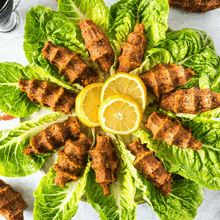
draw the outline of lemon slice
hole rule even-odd
[[[78,117],[81,122],[89,127],[94,127],[99,126],[98,114],[98,110],[100,105],[100,99],[101,89],[103,85],[103,83],[93,83],[95,84],[91,84],[81,90],[76,99],[76,112]]]
[[[126,95],[134,99],[141,107],[144,112],[147,102],[147,91],[146,87],[143,82],[138,76],[126,73],[119,73],[111,77],[104,83],[101,94],[101,102],[105,101],[108,97],[112,95],[119,94]]]
[[[99,110],[99,121],[101,126],[104,131],[111,133],[124,135],[129,134],[133,132],[139,128],[141,122],[142,114],[142,110],[137,102],[133,99],[128,96],[120,95],[109,96],[104,102],[102,102],[100,107]]]

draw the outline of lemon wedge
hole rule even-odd
[[[124,135],[129,134],[133,132],[138,129],[141,123],[142,114],[142,110],[138,103],[133,99],[128,96],[120,95],[112,95],[114,96],[109,96],[105,101],[101,103],[101,105],[99,109],[99,121],[100,125],[104,131],[115,134],[119,134]]]
[[[126,73],[119,73],[117,74],[112,76],[104,83],[101,94],[101,102],[105,101],[108,97],[114,95],[119,94],[126,95],[134,99],[141,107],[144,112],[147,102],[147,91],[146,87],[143,82],[138,76]]]
[[[99,126],[98,114],[98,110],[101,103],[100,102],[100,96],[103,83],[93,83],[95,84],[91,84],[81,90],[76,99],[76,105],[75,109],[78,117],[81,122],[89,127],[94,127]]]

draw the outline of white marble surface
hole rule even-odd
[[[20,63],[24,65],[28,64],[23,51],[23,32],[25,15],[29,8],[37,4],[50,7],[57,9],[57,3],[53,0],[22,0],[18,10],[21,19],[20,26],[15,31],[6,34],[0,33],[0,62],[8,61]],[[220,43],[219,39],[220,31],[220,9],[203,14],[199,14],[187,13],[181,10],[171,9],[169,17],[169,27],[174,30],[183,29],[181,28],[189,27],[207,31],[209,35],[211,35],[214,41],[217,52],[220,56]],[[25,220],[33,220],[33,204],[34,200],[33,193],[43,175],[39,170],[39,172],[24,178],[10,178],[0,177],[2,179],[13,186],[13,188],[19,191],[24,195],[24,199],[28,202],[29,207],[24,211]],[[220,191],[213,191],[204,189],[204,202],[199,208],[196,220],[220,220]],[[78,220],[84,220],[86,219],[95,220],[99,219],[98,215],[94,209],[88,204],[81,201],[79,207],[77,214],[73,219]],[[138,206],[137,211],[137,220],[158,220],[158,218],[146,203]],[[8,128],[13,128],[18,121],[17,119],[10,122],[0,122],[0,130]],[[106,0],[107,6],[117,1],[115,0]],[[0,216],[0,220],[5,219]]]

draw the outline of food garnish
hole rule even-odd
[[[171,174],[167,173],[162,164],[160,161],[158,161],[154,155],[153,151],[149,150],[146,146],[146,145],[141,144],[140,138],[136,138],[135,141],[127,145],[127,147],[136,158],[134,162],[134,167],[148,180],[154,185],[158,188],[158,189],[163,195],[168,196],[170,193],[172,189],[172,183],[173,181],[171,177]]]
[[[79,135],[80,131],[80,127],[76,118],[74,117],[69,118],[69,119],[62,123],[55,123],[45,129],[39,133],[31,139],[29,144],[27,145],[23,151],[23,155],[28,155],[33,153],[40,154],[44,154],[49,152],[50,151],[55,151],[70,137],[75,138]]]
[[[113,49],[112,48],[109,40],[105,34],[101,29],[101,28],[96,25],[92,20],[81,20],[78,24],[82,32],[82,36],[85,42],[85,48],[89,51],[91,59],[97,63],[100,67],[100,68],[104,73],[108,73],[110,69],[114,62],[114,58],[115,58]]]
[[[157,65],[152,69],[147,72],[140,75],[140,77],[144,83],[151,93],[158,97],[163,94],[166,93],[170,92],[179,86],[185,85],[188,81],[190,79],[195,75],[194,71],[190,69],[184,69],[183,66],[180,66],[173,64],[162,65],[161,63]]]
[[[184,0],[169,0],[170,7],[173,8],[184,8],[182,9],[188,12],[192,12],[203,13],[219,8],[220,8],[220,1],[218,0],[196,0],[192,1]]]
[[[98,110],[100,106],[101,102],[100,99],[101,91],[103,84],[104,83],[94,83],[82,89],[80,93],[78,95],[76,99],[76,109],[77,117],[78,115],[80,121],[84,123],[86,125],[90,127],[94,127],[99,126],[98,114]]]
[[[134,32],[130,33],[127,38],[127,42],[126,43],[122,43],[122,52],[119,58],[119,66],[117,71],[118,73],[123,72],[124,72],[128,73],[137,68],[141,66],[143,60],[144,54],[146,48],[147,42],[145,28],[145,22],[140,23],[142,24],[137,24],[135,27]]]
[[[64,187],[68,182],[72,181],[76,182],[78,180],[82,173],[82,169],[86,167],[87,163],[88,154],[87,152],[91,146],[92,144],[91,140],[84,134],[80,133],[78,138],[73,140],[71,139],[66,140],[65,143],[64,148],[59,151],[58,152],[58,162],[53,165],[55,172],[56,170],[55,184],[61,187]]]
[[[24,210],[28,207],[27,203],[23,200],[21,193],[14,191],[11,186],[0,179],[0,213],[5,219],[12,220],[24,220],[23,211]]]
[[[51,41],[46,41],[44,47],[42,51],[44,58],[49,60],[51,63],[59,68],[59,74],[62,74],[68,77],[69,81],[72,83],[74,82],[82,84],[84,86],[86,86],[93,82],[96,78],[97,80],[97,75],[95,75],[87,64],[80,59],[78,54],[70,51],[68,49],[54,45]]]
[[[151,114],[148,120],[147,124],[144,125],[151,130],[154,136],[154,139],[159,139],[164,141],[169,145],[175,145],[184,149],[190,148],[191,149],[196,150],[200,150],[202,147],[202,143],[194,138],[193,137],[190,131],[186,129],[182,126],[180,121],[176,119],[172,119],[171,117],[167,115],[162,113],[154,112],[155,113]]]
[[[27,95],[33,103],[39,103],[43,106],[45,107],[49,107],[54,111],[59,111],[63,112],[67,114],[71,114],[72,109],[75,105],[75,102],[76,94],[62,87],[56,85],[52,83],[46,81],[42,81],[35,79],[31,80],[19,79],[19,86],[22,91],[27,93]]]
[[[210,91],[210,89],[199,89],[192,87],[194,88],[188,89],[180,89],[174,92],[168,93],[169,94],[164,94],[161,99],[161,107],[168,111],[171,111],[175,113],[182,113],[197,114],[211,110],[220,107],[220,94]]]
[[[115,134],[119,134],[123,135],[130,134],[139,128],[141,123],[142,117],[142,110],[138,103],[133,99],[128,96],[121,95],[117,95],[109,96],[105,101],[101,103],[101,105],[99,109],[99,121],[100,125],[104,131]]]
[[[118,73],[108,78],[106,82],[104,84],[102,88],[101,97],[101,102],[105,101],[108,97],[113,95],[120,94],[128,96],[134,99],[139,105],[142,109],[144,111],[147,101],[147,91],[146,87],[143,82],[138,76],[126,73]]]
[[[116,181],[117,179],[116,172],[119,161],[116,154],[112,140],[109,136],[101,136],[97,134],[96,137],[96,144],[92,149],[88,151],[91,156],[92,160],[91,168],[95,171],[96,175],[96,181],[103,189],[103,195],[107,195],[111,194],[110,189],[110,187],[109,189],[111,183]]]

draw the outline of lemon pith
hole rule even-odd
[[[133,99],[127,96],[122,95],[118,94],[118,95],[109,96],[105,101],[101,103],[101,105],[99,109],[99,121],[101,128],[107,132],[117,134],[123,134],[121,135],[129,134],[133,132],[139,128],[141,122],[142,114],[142,110],[138,103]]]
[[[91,84],[81,90],[76,99],[76,112],[80,121],[86,125],[90,127],[94,127],[99,126],[98,113],[98,109],[100,105],[100,99],[101,89],[103,85],[103,83],[93,83],[95,84]]]
[[[143,82],[138,76],[126,73],[119,73],[115,75],[114,75],[107,79],[102,88],[101,95],[101,102],[105,101],[108,97],[114,95],[119,94],[126,95],[132,98],[141,106],[143,111],[145,109],[147,101],[147,91],[146,87]]]

